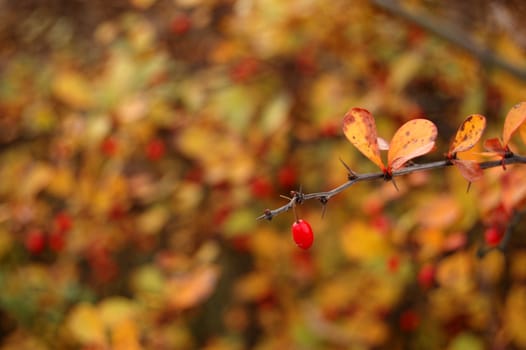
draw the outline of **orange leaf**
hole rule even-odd
[[[521,138],[524,144],[525,143],[526,145],[526,124],[522,124],[520,128],[519,126],[519,133]]]
[[[505,306],[503,318],[505,321],[505,330],[513,342],[518,348],[522,348],[526,347],[526,332],[524,332],[526,325],[526,287],[518,285],[520,286],[513,286],[508,293]]]
[[[437,128],[431,121],[424,119],[415,119],[407,122],[397,130],[391,141],[388,153],[388,166],[390,170],[396,170],[403,167],[406,162],[414,158],[425,154],[429,152],[433,149],[437,135]]]
[[[127,319],[117,324],[116,324],[112,331],[112,350],[138,350],[142,349],[139,339],[140,334],[137,325],[135,321],[131,319]]]
[[[512,107],[508,113],[505,120],[503,130],[503,137],[504,145],[507,146],[513,133],[523,124],[526,119],[526,102],[521,102]]]
[[[453,158],[457,152],[461,152],[466,151],[472,148],[478,141],[482,135],[486,125],[486,121],[485,117],[479,114],[472,114],[465,119],[458,130],[453,141],[450,146],[448,154],[448,158]]]
[[[182,310],[190,308],[198,304],[210,296],[210,294],[214,291],[220,272],[219,268],[215,266],[204,266],[198,268],[194,271],[184,275],[174,277],[166,283],[166,292],[169,296],[168,304],[176,310]]]
[[[498,155],[502,156],[506,153],[506,149],[502,144],[498,138],[496,138],[486,139],[483,146],[487,151],[496,153]]]
[[[526,184],[523,179],[525,178],[526,174],[526,168],[517,168],[512,171],[503,175],[501,179],[502,183],[501,185],[502,191],[502,203],[504,207],[508,212],[522,205],[526,199]]]
[[[470,182],[478,181],[483,175],[483,171],[477,162],[470,160],[465,160],[453,159],[452,162],[457,168],[460,172],[463,177]]]
[[[365,156],[384,171],[385,167],[381,159],[380,151],[377,139],[377,131],[374,118],[370,112],[364,109],[358,108],[351,108],[345,115],[343,121],[343,131],[347,139]]]

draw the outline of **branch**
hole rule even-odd
[[[292,191],[290,200],[287,204],[275,209],[266,209],[262,215],[256,218],[258,220],[265,219],[270,220],[274,217],[291,209],[295,204],[302,204],[305,200],[317,199],[325,206],[332,197],[342,192],[356,183],[363,181],[369,181],[378,179],[382,179],[388,181],[395,177],[405,175],[414,172],[449,167],[453,165],[452,161],[446,160],[433,162],[411,165],[393,172],[391,177],[387,177],[383,172],[374,173],[358,174],[354,173],[346,166],[348,170],[348,181],[333,189],[325,192],[303,193],[300,191]],[[500,160],[488,161],[478,163],[481,169],[485,169],[504,166],[510,164],[515,164],[519,163],[526,164],[526,157],[510,153]]]
[[[372,0],[375,5],[396,15],[434,34],[463,49],[476,58],[484,64],[492,65],[500,68],[523,80],[526,80],[526,67],[520,67],[510,62],[505,60],[497,55],[491,50],[483,47],[479,45],[468,36],[461,30],[457,28],[451,23],[439,22],[428,16],[411,12],[399,5],[397,1],[387,0]]]

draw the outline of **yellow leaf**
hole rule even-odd
[[[342,230],[341,237],[343,250],[346,256],[352,260],[365,261],[379,257],[386,256],[389,252],[390,248],[385,238],[375,229],[361,221],[353,221]]]
[[[526,332],[523,331],[526,329],[526,287],[522,286],[514,286],[508,294],[508,297],[506,302],[505,315],[503,319],[505,322],[505,328],[508,335],[517,346],[521,348],[526,347]]]
[[[203,186],[197,183],[190,181],[183,181],[177,184],[173,192],[172,204],[173,208],[179,212],[185,213],[186,212],[190,212],[196,209],[199,205],[204,195]]]
[[[472,274],[473,270],[472,261],[473,257],[471,252],[460,252],[445,258],[438,264],[436,278],[439,284],[445,288],[449,288],[459,293],[465,293],[469,291],[473,288],[473,278]]]
[[[164,283],[164,278],[159,269],[154,266],[150,265],[142,265],[138,270],[133,273],[132,282],[132,286],[133,290],[137,293],[144,293],[159,294],[162,290]]]
[[[13,244],[13,238],[11,234],[4,228],[0,228],[0,258],[1,258],[8,252],[9,252]]]
[[[92,105],[91,89],[86,79],[78,73],[73,71],[63,70],[65,71],[58,72],[53,82],[52,88],[53,92],[58,99],[72,107],[81,108],[86,108]]]
[[[29,169],[27,174],[23,180],[23,186],[19,186],[19,192],[22,197],[31,197],[35,195],[48,185],[54,175],[54,171],[49,165],[42,163],[38,163]]]
[[[185,155],[192,158],[204,158],[211,150],[215,148],[216,137],[212,130],[203,125],[192,125],[182,130],[177,139],[177,144],[180,151]]]
[[[74,307],[74,308],[68,316],[67,323],[68,328],[76,340],[83,344],[91,344],[102,345],[106,344],[105,330],[103,322],[97,310],[93,305],[86,303],[81,303]]]
[[[139,216],[137,220],[137,224],[139,231],[148,234],[156,234],[160,232],[160,231],[166,223],[169,217],[169,213],[165,206],[157,205]]]
[[[285,94],[279,94],[269,103],[263,111],[261,119],[260,126],[265,135],[273,133],[281,127],[282,127],[287,118],[290,107],[291,102],[289,96]]]
[[[142,349],[139,340],[139,332],[136,323],[132,319],[127,319],[115,325],[112,331],[112,350],[138,350]]]
[[[110,328],[114,327],[120,323],[134,318],[137,312],[135,303],[131,300],[127,299],[123,297],[111,297],[103,300],[99,305],[99,312],[100,318],[106,327]]]
[[[138,9],[144,10],[149,8],[154,4],[156,0],[130,0],[130,3],[135,7]]]
[[[437,255],[441,253],[443,249],[444,239],[444,234],[442,230],[434,228],[426,228],[416,235],[416,239],[420,247],[419,256],[422,259],[428,259]]]
[[[480,277],[484,279],[484,283],[491,283],[495,284],[498,283],[503,275],[503,272],[505,268],[505,260],[504,256],[501,252],[496,250],[492,250],[485,255],[483,259],[481,259],[479,263],[480,273]]]
[[[271,291],[271,282],[268,274],[260,272],[253,272],[244,277],[237,281],[235,288],[235,292],[237,297],[241,300],[246,301],[255,301],[264,297]]]
[[[317,304],[325,311],[336,310],[348,306],[352,301],[353,297],[355,297],[355,291],[349,286],[348,281],[340,279],[336,279],[323,284],[322,284],[316,294],[316,300]]]
[[[417,51],[408,51],[407,53],[400,56],[391,64],[390,75],[388,79],[387,84],[389,87],[389,91],[401,91],[416,74],[424,62],[422,54]]]
[[[513,280],[526,280],[526,252],[522,250],[515,253],[514,253],[512,257],[510,257],[511,269],[511,275],[513,276]]]
[[[264,259],[274,260],[282,257],[283,251],[283,241],[280,235],[276,232],[269,228],[268,224],[267,226],[260,226],[254,233],[250,235],[250,242],[252,251],[254,256],[258,256]]]
[[[48,191],[55,196],[63,198],[68,197],[71,193],[75,185],[75,180],[72,172],[72,168],[64,166],[57,168],[53,177],[52,177],[48,187]]]

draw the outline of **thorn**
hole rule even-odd
[[[292,198],[284,195],[280,195],[279,197],[285,199],[290,200],[288,201],[292,200]]]
[[[348,180],[352,180],[357,178],[358,176],[341,158],[339,158],[339,159],[342,164],[346,169],[348,173]]]
[[[399,189],[394,178],[395,177],[391,178],[391,180],[394,186],[398,193],[399,191]]]
[[[326,211],[328,200],[326,196],[322,196],[324,197],[320,197],[320,199],[319,199],[322,204],[322,213],[321,215],[322,219],[324,218]]]
[[[506,169],[505,157],[505,155],[501,160],[501,164],[504,171],[508,169]]]

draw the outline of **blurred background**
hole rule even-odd
[[[425,116],[438,126],[437,150],[419,161],[442,160],[456,129],[468,114],[481,113],[489,120],[483,139],[500,136],[506,112],[526,97],[526,4],[518,1],[257,0],[18,0],[0,0],[0,349],[526,349],[526,244],[520,208],[526,194],[525,173],[519,165],[491,170],[466,193],[467,184],[456,169],[440,169],[399,178],[398,193],[390,183],[376,182],[359,183],[331,200],[322,219],[322,205],[315,201],[297,207],[297,214],[311,223],[315,237],[313,248],[303,251],[291,239],[292,212],[281,214],[269,222],[255,220],[266,209],[282,206],[291,190],[326,191],[347,181],[340,158],[358,173],[379,171],[342,136],[341,119],[350,107],[366,108],[375,115],[380,135],[388,140],[404,121]],[[510,235],[506,252],[477,253],[500,242],[505,233]],[[512,150],[525,150],[518,140]],[[478,159],[479,145],[469,157]]]

